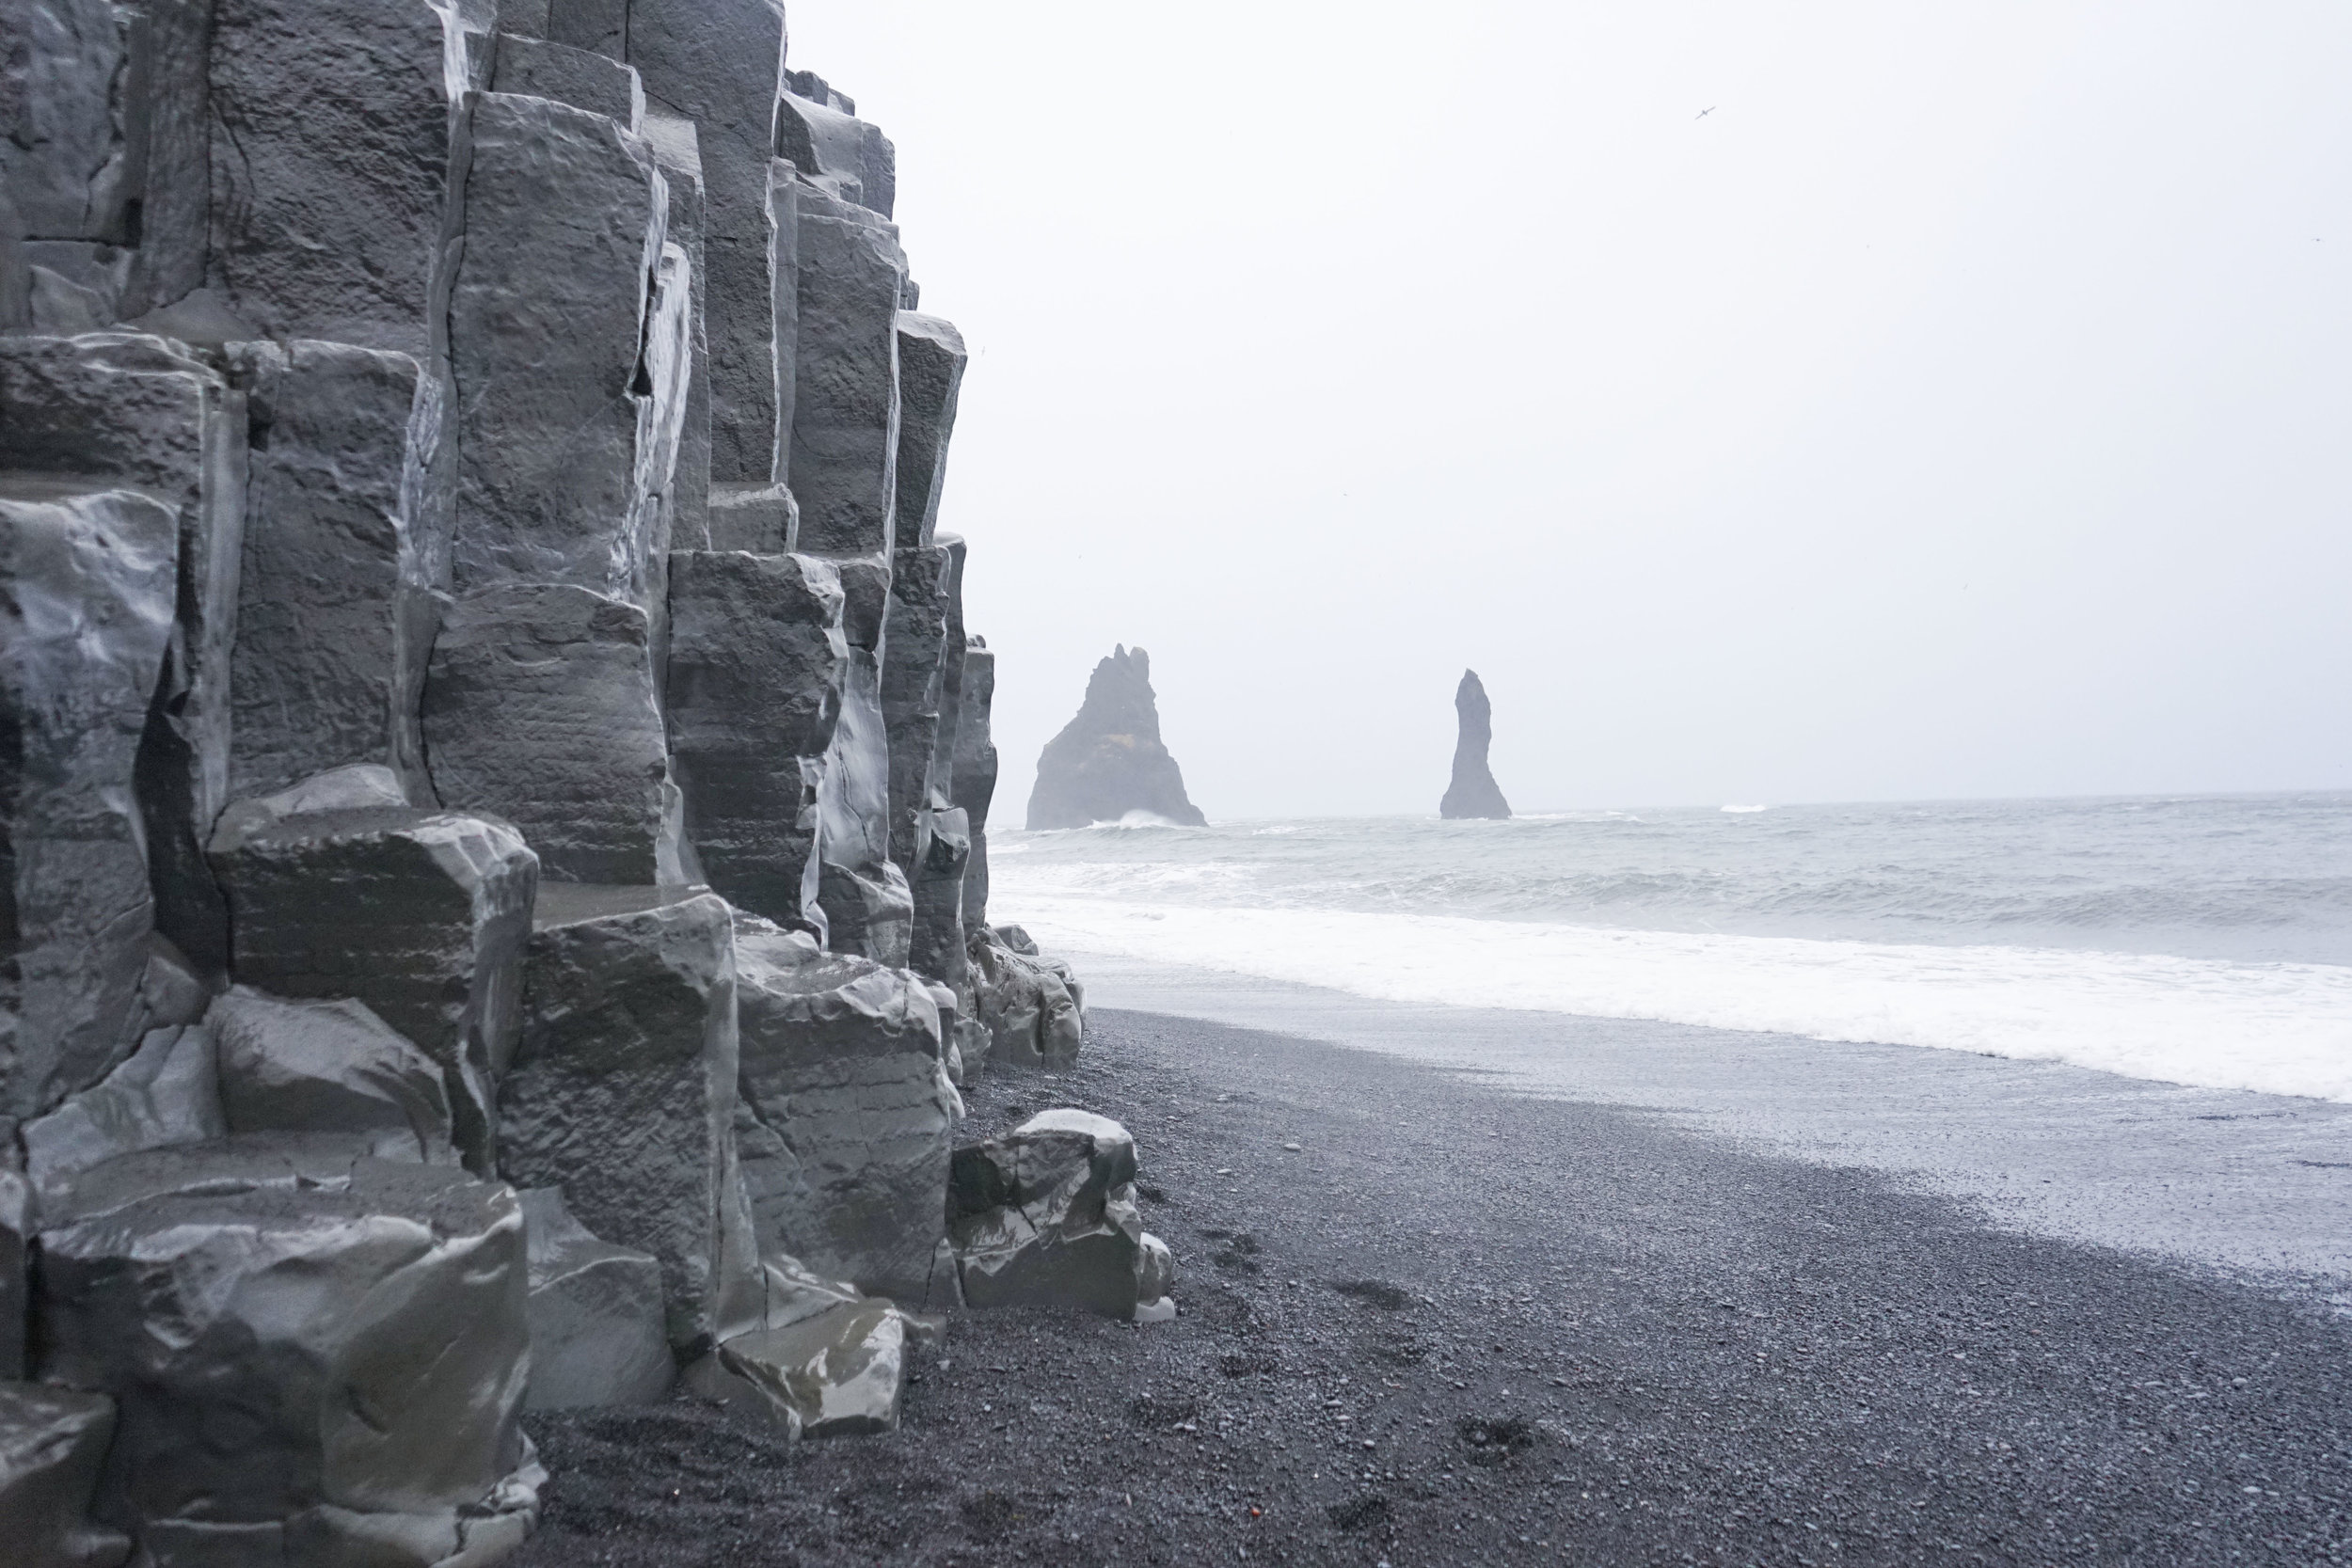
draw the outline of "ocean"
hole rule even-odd
[[[1140,818],[1066,832],[991,833],[991,919],[1022,923],[1048,948],[1227,971],[1407,1003],[1553,1011],[2054,1060],[2158,1081],[2352,1101],[2352,791],[2249,796],[2197,796],[1571,812],[1471,823],[1423,817],[1296,819],[1183,828]]]

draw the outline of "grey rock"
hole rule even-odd
[[[959,720],[951,778],[950,800],[966,813],[970,850],[962,885],[962,921],[967,933],[986,927],[989,885],[986,827],[998,774],[998,754],[993,739],[991,717],[994,686],[994,657],[982,638],[969,638],[961,675]]]
[[[518,1194],[528,1227],[532,1364],[525,1406],[532,1410],[657,1402],[668,1395],[676,1369],[666,1338],[660,1266],[653,1256],[601,1242],[570,1215],[556,1189],[530,1189]]]
[[[799,508],[787,485],[774,483],[726,483],[712,484],[708,499],[709,548],[768,555],[789,553],[795,549],[799,529]]]
[[[961,333],[946,320],[903,310],[897,320],[901,413],[898,460],[896,536],[900,545],[933,543],[946,471],[947,451],[968,354]]]
[[[860,645],[856,632],[860,579],[845,570],[845,636],[850,643],[845,659],[840,710],[818,794],[819,843],[818,901],[826,918],[829,942],[837,951],[857,954],[891,967],[904,966],[912,942],[913,898],[903,872],[889,857],[890,751],[882,705],[879,661],[869,645]]]
[[[1447,819],[1480,818],[1508,818],[1512,814],[1489,769],[1488,752],[1491,740],[1491,704],[1475,671],[1466,671],[1454,696],[1459,730],[1451,780],[1440,805],[1440,816]]]
[[[705,261],[706,315],[709,349],[710,475],[715,480],[766,483],[786,478],[778,467],[779,430],[790,424],[777,410],[779,362],[789,363],[795,271],[789,264],[794,235],[788,221],[779,232],[770,200],[775,115],[786,40],[784,11],[779,0],[634,0],[627,8],[627,59],[641,74],[650,107],[697,125],[706,200]],[[787,264],[780,275],[775,264],[780,244]]]
[[[650,113],[643,118],[643,133],[664,179],[667,198],[666,240],[684,253],[690,283],[685,327],[689,349],[685,398],[677,413],[678,425],[669,482],[661,493],[665,515],[661,530],[673,548],[711,548],[707,509],[711,469],[707,264],[706,248],[707,198],[696,127],[691,120]]]
[[[1083,993],[1067,965],[1057,959],[1019,952],[996,941],[988,927],[975,929],[969,941],[970,974],[977,1016],[990,1037],[989,1061],[1026,1067],[1065,1068],[1073,1062],[1082,1045],[1084,1029]]]
[[[806,178],[841,199],[856,203],[888,219],[895,206],[896,149],[879,128],[855,119],[852,102],[828,90],[816,98],[789,90],[779,99],[776,125],[777,152]],[[804,73],[787,72],[787,80]]]
[[[972,856],[972,840],[965,811],[958,808],[931,812],[922,858],[914,868],[910,882],[914,912],[909,962],[913,969],[954,988],[968,988],[968,955],[961,912],[965,877]]]
[[[397,774],[382,764],[358,763],[335,768],[299,780],[271,794],[236,800],[224,810],[214,825],[214,838],[224,845],[238,842],[289,819],[324,813],[407,808],[412,797]]]
[[[45,240],[26,240],[22,246],[30,287],[29,324],[35,332],[67,336],[103,331],[124,316],[135,251],[101,242]]]
[[[737,916],[738,1002],[740,1053],[738,1141],[760,1254],[788,1254],[815,1272],[918,1307],[946,1289],[933,1275],[953,1132],[962,1115],[961,1101],[946,1076],[938,1004],[919,977],[850,955],[820,952],[812,939],[750,916]]]
[[[21,1132],[26,1162],[25,1175],[36,1194],[55,1207],[81,1173],[122,1155],[221,1138],[228,1130],[217,1087],[215,1049],[212,1029],[200,1024],[153,1030],[136,1052],[99,1084],[67,1099],[56,1111],[24,1123]]]
[[[78,339],[0,338],[0,469],[33,475],[86,477],[138,488],[174,507],[179,524],[177,610],[167,665],[140,743],[137,784],[156,903],[155,924],[208,975],[220,973],[226,958],[225,913],[202,861],[203,834],[228,798],[230,725],[230,651],[235,624],[246,466],[245,397],[217,372],[163,339],[110,332]]]
[[[799,555],[707,551],[674,553],[670,572],[671,641],[667,694],[670,744],[684,802],[684,831],[710,884],[738,907],[786,924],[807,925],[817,911],[818,794],[836,722],[847,648],[840,628],[844,600],[832,564]]]
[[[958,1259],[965,1300],[972,1306],[1079,1306],[1112,1316],[1133,1318],[1139,1307],[1165,1298],[1175,1274],[1166,1244],[1142,1230],[1133,1190],[1137,1169],[1134,1139],[1119,1122],[1080,1110],[1057,1109],[1040,1114],[1005,1137],[956,1149],[949,1195],[949,1233]]]
[[[1044,749],[1026,814],[1029,831],[1087,827],[1097,822],[1117,822],[1132,812],[1142,812],[1175,824],[1203,826],[1206,818],[1185,795],[1179,767],[1163,743],[1146,651],[1120,647],[1096,666],[1078,714]]]
[[[497,39],[490,89],[501,94],[545,98],[613,119],[632,132],[641,131],[645,109],[642,81],[634,70],[609,55],[541,39],[502,32]]]
[[[805,193],[799,223],[799,289],[795,375],[788,474],[802,514],[801,550],[831,557],[887,556],[892,548],[900,408],[897,362],[898,303],[906,264],[892,230],[848,207],[810,209],[822,198]]]
[[[389,1027],[373,1011],[356,1000],[290,1002],[239,987],[215,1002],[204,1027],[214,1038],[220,1108],[230,1132],[347,1132],[365,1138],[376,1157],[456,1164],[450,1102],[439,1066],[419,1047]]]
[[[888,849],[891,860],[912,882],[928,847],[930,814],[934,803],[945,806],[944,797],[934,801],[933,772],[940,725],[953,559],[949,548],[938,546],[914,546],[895,551],[884,638],[881,701],[889,751]]]
[[[173,944],[157,934],[149,938],[147,965],[140,983],[140,1032],[198,1022],[209,1005],[213,992]]]
[[[520,585],[490,589],[461,598],[447,611],[429,661],[421,718],[434,786],[444,806],[498,815],[523,831],[549,879],[613,883],[678,882],[678,798],[668,773],[663,723],[657,703],[646,612],[630,603],[569,585]]]
[[[138,1025],[153,908],[134,786],[137,747],[172,628],[178,526],[168,508],[130,490],[15,484],[0,490],[0,827],[8,872],[0,897],[0,1138],[14,1120],[38,1114],[103,1075],[130,1043]]]
[[[211,259],[207,280],[226,306],[271,339],[310,338],[396,350],[422,359],[433,350],[435,274],[449,236],[448,189],[453,166],[453,106],[481,82],[490,53],[489,8],[395,0],[214,0],[211,57]]]
[[[577,47],[620,58],[625,49],[627,0],[548,0],[546,25],[547,36]]]
[[[239,796],[265,794],[341,765],[378,762],[418,778],[422,764],[415,715],[423,650],[418,610],[404,584],[421,575],[410,560],[415,468],[427,455],[411,450],[412,418],[431,394],[418,362],[403,354],[300,340],[288,345],[246,344],[233,349],[257,437],[250,455],[232,685],[234,717],[230,789]]]
[[[456,1147],[469,1168],[484,1173],[495,1167],[492,1087],[515,1049],[520,1027],[521,965],[538,878],[538,860],[510,824],[455,814],[381,806],[261,818],[232,810],[213,841],[213,860],[234,912],[236,977],[281,997],[358,1000],[437,1063],[448,1094]]]
[[[1008,923],[992,927],[991,936],[996,944],[1015,954],[1030,957],[1039,957],[1041,949],[1022,925]]]
[[[500,1088],[501,1170],[518,1187],[560,1186],[572,1212],[598,1237],[660,1259],[669,1342],[681,1354],[698,1354],[758,1317],[758,1281],[733,1136],[738,1048],[732,911],[707,892],[670,900],[652,888],[598,888],[551,884],[544,890],[529,950],[523,1041]]]
[[[487,93],[474,104],[464,191],[466,238],[450,295],[449,332],[458,451],[453,582],[459,593],[515,582],[562,582],[644,603],[648,552],[646,477],[639,462],[642,371],[651,283],[662,261],[668,196],[649,144],[614,120],[539,98]]]
[[[8,1542],[12,1568],[111,1568],[128,1559],[133,1544],[127,1535],[94,1525],[87,1516],[116,1425],[115,1402],[104,1395],[21,1382],[0,1381],[0,1539]]]
[[[356,1561],[422,1565],[518,1540],[535,1510],[536,1469],[517,1422],[528,1370],[527,1270],[523,1219],[512,1192],[449,1168],[357,1158],[341,1184],[288,1185],[278,1145],[233,1140],[203,1149],[133,1156],[147,1192],[53,1221],[41,1237],[40,1375],[114,1397],[120,1414],[94,1513],[130,1528],[149,1561]]]
[[[65,1177],[40,1201],[39,1215],[43,1230],[112,1215],[160,1196],[210,1193],[232,1196],[260,1191],[347,1191],[360,1164],[375,1162],[366,1138],[347,1133],[267,1133],[159,1146],[119,1155]]]
[[[719,1346],[715,1359],[736,1384],[776,1410],[770,1419],[797,1434],[814,1439],[897,1430],[906,1363],[906,1319],[889,1301],[866,1300],[843,1304],[784,1327],[760,1330],[727,1339]]]
[[[21,1379],[24,1372],[29,1296],[29,1247],[35,1224],[31,1185],[22,1174],[0,1164],[0,1380]]]

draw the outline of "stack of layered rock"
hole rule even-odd
[[[516,1419],[525,1407],[660,1399],[680,1375],[812,1433],[891,1425],[909,1325],[961,1299],[947,1200],[960,1076],[987,1057],[1065,1060],[1081,1025],[1076,987],[1010,984],[985,918],[991,657],[961,616],[962,543],[935,528],[964,347],[917,303],[892,220],[894,150],[818,77],[787,70],[776,1],[22,0],[0,15],[0,1513],[17,1560],[487,1562],[530,1528],[540,1475]]]

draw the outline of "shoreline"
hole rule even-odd
[[[1281,1034],[1117,1007],[1105,974],[1080,1066],[1062,1075],[995,1071],[973,1085],[968,1139],[1058,1103],[1119,1117],[1139,1141],[1145,1223],[1177,1249],[1179,1320],[1143,1327],[1043,1309],[960,1314],[942,1347],[917,1352],[898,1433],[788,1448],[693,1402],[529,1418],[553,1473],[545,1522],[517,1564],[1300,1562],[1512,1562],[2326,1561],[2352,1551],[2352,1500],[2340,1465],[2352,1427],[2334,1394],[2352,1367],[2352,1323],[2303,1303],[2142,1257],[1989,1225],[1966,1204],[1886,1172],[1778,1154],[1646,1109],[1519,1093],[1507,1080]]]

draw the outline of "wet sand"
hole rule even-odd
[[[1145,1328],[1044,1310],[965,1315],[940,1350],[921,1352],[898,1434],[788,1449],[695,1402],[530,1420],[553,1474],[546,1525],[517,1563],[2324,1563],[2352,1553],[2352,1331],[2320,1273],[2237,1271],[2177,1246],[2090,1244],[1888,1162],[1843,1163],[1710,1122],[1706,1109],[1530,1092],[1526,1072],[1099,1006],[1080,1069],[1057,1078],[999,1072],[972,1091],[976,1136],[1059,1102],[1120,1117],[1140,1140],[1147,1220],[1178,1252],[1180,1320]],[[1576,1021],[1641,1060],[1650,1026]],[[2295,1148],[2324,1152],[2340,1124],[2323,1114]],[[2139,1166],[2162,1170],[2165,1132],[2142,1128]],[[1716,1053],[1736,1059],[1756,1037],[1722,1036]],[[1098,1001],[1134,993],[1110,974]],[[2259,1257],[2303,1259],[2302,1241]]]

